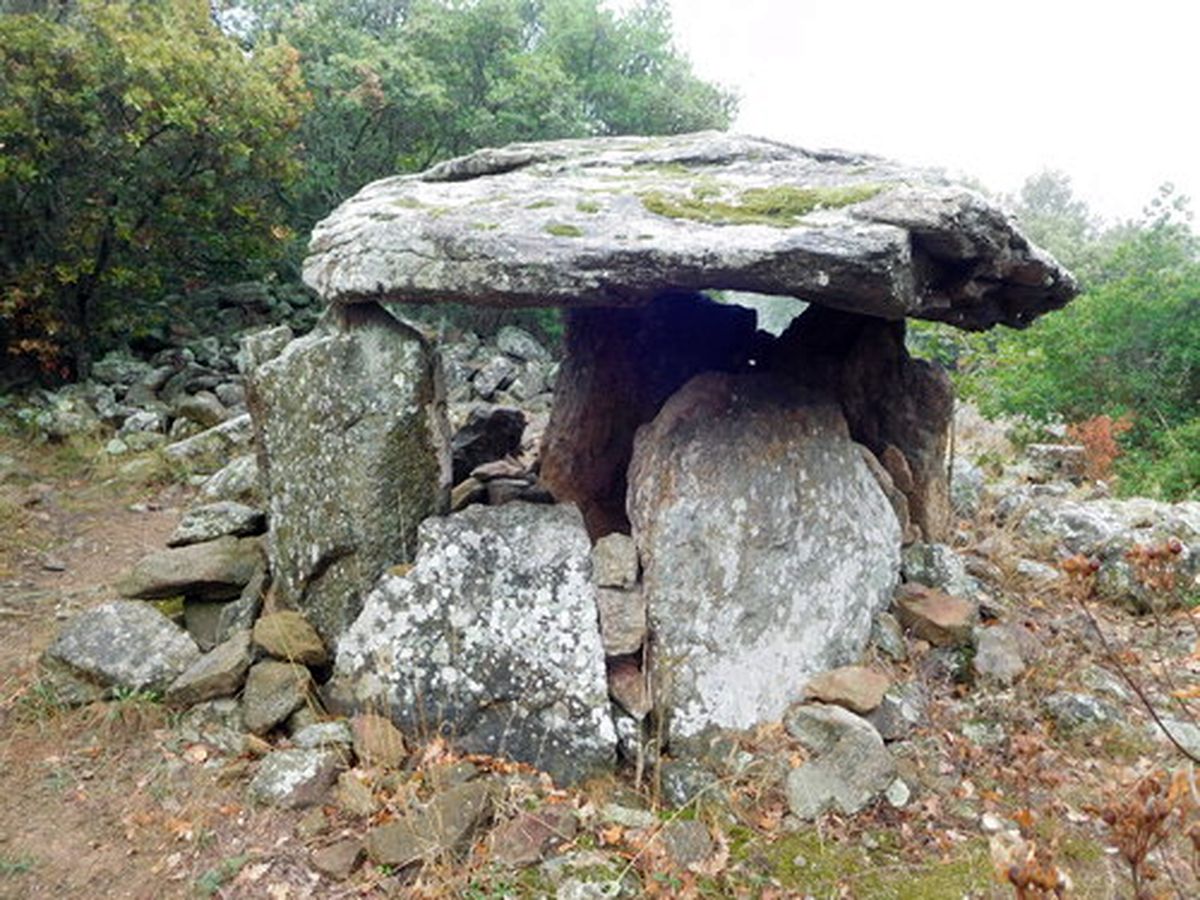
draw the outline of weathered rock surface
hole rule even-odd
[[[342,323],[326,320],[324,327],[297,341],[248,375],[249,402],[259,440],[260,464],[269,497],[269,553],[275,588],[284,603],[302,611],[329,645],[333,645],[361,609],[362,597],[387,566],[411,559],[418,522],[445,509],[450,473],[438,366],[422,337],[377,306],[363,306],[349,313]]]
[[[639,575],[639,563],[636,544],[629,535],[614,533],[603,537],[595,543],[592,554],[593,580],[598,587],[628,590],[637,583]]]
[[[79,691],[67,691],[69,699],[86,700],[109,694],[114,688],[136,691],[163,691],[199,658],[200,652],[193,640],[182,630],[154,608],[144,603],[127,601],[113,601],[82,613],[66,624],[43,656],[43,666],[67,679],[66,688],[76,681]]]
[[[251,442],[253,431],[249,415],[242,414],[193,436],[169,445],[164,450],[165,455],[173,460],[199,468],[215,463],[209,470],[213,471],[238,450],[244,450]]]
[[[420,734],[432,727],[441,728],[466,750],[503,754],[542,767],[560,780],[571,781],[609,763],[615,757],[615,734],[609,711],[603,657],[590,574],[590,546],[577,510],[567,505],[547,506],[513,503],[500,507],[475,506],[447,518],[431,518],[422,523],[415,566],[404,576],[386,575],[369,595],[359,618],[340,640],[328,699],[341,709],[387,710],[405,732]]]
[[[341,303],[383,299],[420,302],[436,300],[505,306],[618,306],[648,301],[657,285],[689,290],[724,289],[791,295],[817,303],[890,319],[913,315],[976,329],[1002,323],[1018,326],[1067,302],[1076,291],[1072,277],[1019,233],[1012,220],[979,195],[933,173],[905,168],[876,157],[831,151],[814,152],[755,138],[711,132],[658,138],[624,137],[511,145],[444,162],[421,174],[384,179],[367,186],[316,227],[303,277],[325,300]]]
[[[240,687],[251,664],[250,637],[249,631],[240,631],[202,656],[172,682],[165,695],[166,702],[182,706],[189,706],[211,699],[234,695]]]
[[[694,379],[666,403],[654,421],[638,433],[631,467],[628,505],[643,568],[643,586],[656,639],[656,690],[669,711],[674,735],[690,736],[710,725],[741,728],[778,717],[797,696],[808,675],[851,662],[866,644],[873,616],[887,605],[898,574],[900,533],[896,517],[849,435],[837,407],[771,376],[707,374]]]
[[[811,305],[768,350],[769,368],[787,373],[811,387],[838,398],[853,438],[874,452],[890,475],[896,488],[905,495],[910,519],[927,540],[942,540],[949,525],[950,503],[946,461],[953,410],[953,388],[946,373],[937,365],[911,357],[905,346],[905,324]]]
[[[906,584],[896,599],[896,614],[901,624],[919,638],[939,647],[965,646],[971,642],[973,628],[979,619],[978,607],[966,599],[914,584]]]
[[[348,838],[314,851],[311,857],[311,865],[322,874],[334,880],[344,880],[353,872],[364,854],[364,847],[360,839]]]
[[[286,719],[307,701],[311,684],[311,675],[304,666],[271,660],[256,663],[249,671],[243,697],[245,727],[254,734],[263,734]]]
[[[459,785],[435,796],[425,807],[410,812],[401,818],[374,828],[367,835],[366,847],[369,857],[378,864],[403,867],[453,851],[464,843],[492,812],[492,787],[485,782],[477,781]]]
[[[1002,686],[1010,686],[1023,674],[1027,666],[1027,660],[1035,652],[1031,646],[1035,641],[1032,635],[1022,632],[1019,626],[997,625],[992,627],[977,629],[975,635],[976,651],[972,659],[972,667],[981,680],[993,682]]]
[[[880,735],[871,724],[839,706],[804,705],[790,712],[786,720],[787,730],[816,757],[790,772],[785,783],[790,810],[800,818],[812,820],[831,808],[849,816],[859,811],[888,788],[895,779],[896,762],[886,748]]]
[[[885,674],[860,666],[848,666],[817,674],[805,686],[805,695],[825,703],[836,704],[856,713],[864,715],[879,707],[887,690],[891,685],[891,681]]]
[[[303,615],[293,610],[282,610],[262,617],[254,624],[253,631],[254,644],[275,658],[312,666],[325,664],[329,658],[328,652],[319,636]]]
[[[208,478],[200,490],[200,499],[210,501],[238,501],[254,504],[259,498],[259,476],[257,458],[252,454],[245,454],[236,457]]]
[[[259,534],[265,530],[265,516],[261,511],[241,503],[230,501],[220,501],[193,507],[187,511],[167,542],[168,547],[182,546],[210,541],[226,535],[243,536]]]
[[[695,375],[708,371],[736,371],[745,367],[755,339],[754,312],[739,307],[723,305],[694,294],[666,294],[644,308],[574,310],[567,314],[566,333],[567,353],[557,383],[554,407],[545,433],[541,453],[541,479],[559,501],[577,504],[593,538],[630,530],[626,510],[627,473],[637,428],[652,419],[666,400]]]
[[[555,848],[573,840],[578,830],[578,823],[574,810],[564,804],[544,804],[535,810],[523,811],[495,828],[491,836],[491,848],[493,857],[499,864],[514,867],[530,865],[538,861]]]
[[[1041,703],[1059,727],[1064,730],[1093,728],[1107,726],[1124,721],[1124,716],[1120,709],[1104,699],[1083,693],[1060,691],[1046,696]]]
[[[355,754],[365,765],[374,766],[395,767],[401,764],[408,753],[402,733],[385,717],[368,713],[354,716],[351,725]]]
[[[264,758],[248,789],[251,798],[259,802],[288,809],[304,808],[321,803],[340,772],[346,767],[344,752],[335,749],[292,749],[275,751]]]
[[[913,543],[902,550],[902,575],[906,581],[913,582],[951,594],[966,596],[975,592],[978,586],[967,574],[963,559],[948,545],[933,543]]]
[[[632,653],[640,649],[647,635],[648,623],[646,600],[640,590],[627,591],[608,588],[597,588],[596,594],[601,634],[605,653],[610,656]]]
[[[243,587],[252,579],[262,560],[261,542],[257,537],[241,538],[229,536],[212,541],[159,551],[143,558],[116,585],[117,592],[126,598],[146,600],[186,595],[200,599],[221,600],[238,597]]]

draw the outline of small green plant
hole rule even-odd
[[[526,205],[526,209],[533,210],[548,208],[555,206],[556,202],[550,199],[542,199],[530,203]]]
[[[196,888],[201,895],[207,897],[216,895],[224,885],[232,881],[249,861],[251,857],[247,854],[226,858],[215,867],[204,872],[196,881]]]
[[[10,878],[25,874],[31,871],[37,862],[33,858],[28,856],[12,857],[0,855],[0,878]]]
[[[579,201],[576,205],[576,209],[580,212],[591,214],[599,213],[601,208],[599,204],[593,201]]]
[[[584,231],[577,226],[563,223],[551,223],[544,228],[547,233],[557,237],[578,238],[584,236]]]
[[[29,684],[25,690],[17,697],[16,706],[18,720],[28,722],[38,722],[52,719],[70,708],[70,704],[60,695],[58,690],[52,682],[46,679],[39,679]]]

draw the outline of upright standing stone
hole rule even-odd
[[[541,449],[541,479],[559,501],[578,504],[593,538],[629,529],[625,509],[626,475],[636,429],[653,418],[663,403],[691,377],[706,370],[731,371],[742,366],[750,354],[755,332],[754,312],[738,307],[719,304],[695,294],[664,295],[646,308],[570,310],[567,319],[567,355],[557,381],[554,406]]]
[[[867,643],[873,616],[886,606],[898,575],[900,534],[896,516],[849,434],[839,409],[779,377],[756,375],[731,376],[711,373],[696,377],[668,401],[652,423],[638,431],[630,473],[629,510],[643,567],[643,583],[655,637],[653,658],[656,691],[667,709],[672,735],[687,737],[711,726],[742,728],[779,717],[813,673],[851,662]]]
[[[375,304],[332,312],[321,326],[248,374],[248,398],[259,440],[260,466],[269,498],[269,554],[275,586],[283,602],[301,610],[331,646],[359,612],[364,596],[387,566],[412,560],[419,522],[445,509],[450,471],[439,364],[422,337]]]
[[[910,357],[904,345],[905,323],[812,305],[792,323],[769,352],[768,368],[783,372],[816,389],[830,392],[840,403],[852,437],[875,453],[892,476],[895,486],[907,497],[909,516],[928,542],[944,539],[950,520],[948,449],[954,401],[952,384],[939,366]]]

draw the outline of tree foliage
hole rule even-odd
[[[727,127],[735,109],[734,96],[694,76],[688,61],[674,49],[668,7],[660,0],[646,0],[622,14],[611,10],[598,0],[411,0],[395,3],[378,0],[252,0],[257,27],[249,39],[283,38],[300,51],[304,76],[316,100],[301,129],[307,173],[293,194],[295,224],[301,232],[367,181],[404,171],[420,170],[437,161],[481,147],[523,141],[607,134],[664,134]]]
[[[1200,447],[1194,440],[1200,432],[1200,251],[1190,226],[1187,200],[1165,185],[1139,222],[1125,224],[1108,236],[1093,233],[1089,249],[1087,232],[1075,232],[1082,251],[1094,253],[1091,287],[1063,310],[1040,319],[1025,332],[1004,331],[972,340],[975,355],[960,384],[978,401],[986,414],[1019,413],[1041,420],[1080,422],[1099,416],[1130,420],[1132,427],[1121,439],[1127,454],[1117,463],[1129,489],[1172,498],[1194,496],[1200,491]],[[1081,206],[1058,204],[1062,217],[1049,216],[1043,233],[1065,235],[1089,218]]]
[[[240,0],[0,0],[0,335],[6,356],[36,356],[46,367],[86,369],[89,355],[108,343],[137,306],[179,286],[251,277],[295,264],[312,224],[369,180],[414,169],[481,147],[514,141],[617,133],[661,134],[728,126],[735,106],[732,95],[699,79],[673,46],[668,8],[662,0],[647,0],[620,14],[597,0]]]
[[[279,216],[278,191],[298,173],[291,134],[299,123],[305,97],[296,53],[284,44],[264,44],[249,56],[213,25],[206,0],[85,0],[77,5],[48,4],[48,11],[0,16],[0,327],[7,352],[39,355],[44,365],[61,366],[64,347],[72,364],[84,371],[105,327],[118,327],[121,309],[172,284],[245,271],[247,260],[270,258],[286,230]]]

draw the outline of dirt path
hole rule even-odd
[[[170,713],[160,705],[135,698],[71,711],[62,708],[38,686],[37,659],[65,618],[113,597],[113,582],[143,554],[161,548],[178,520],[190,493],[176,485],[156,488],[95,475],[86,479],[60,474],[51,453],[4,440],[0,452],[17,461],[18,471],[1,484],[5,531],[0,559],[0,898],[141,898],[221,896],[307,897],[308,871],[289,862],[290,822],[277,814],[243,809],[238,767],[217,766],[202,753],[183,745],[168,728]]]

